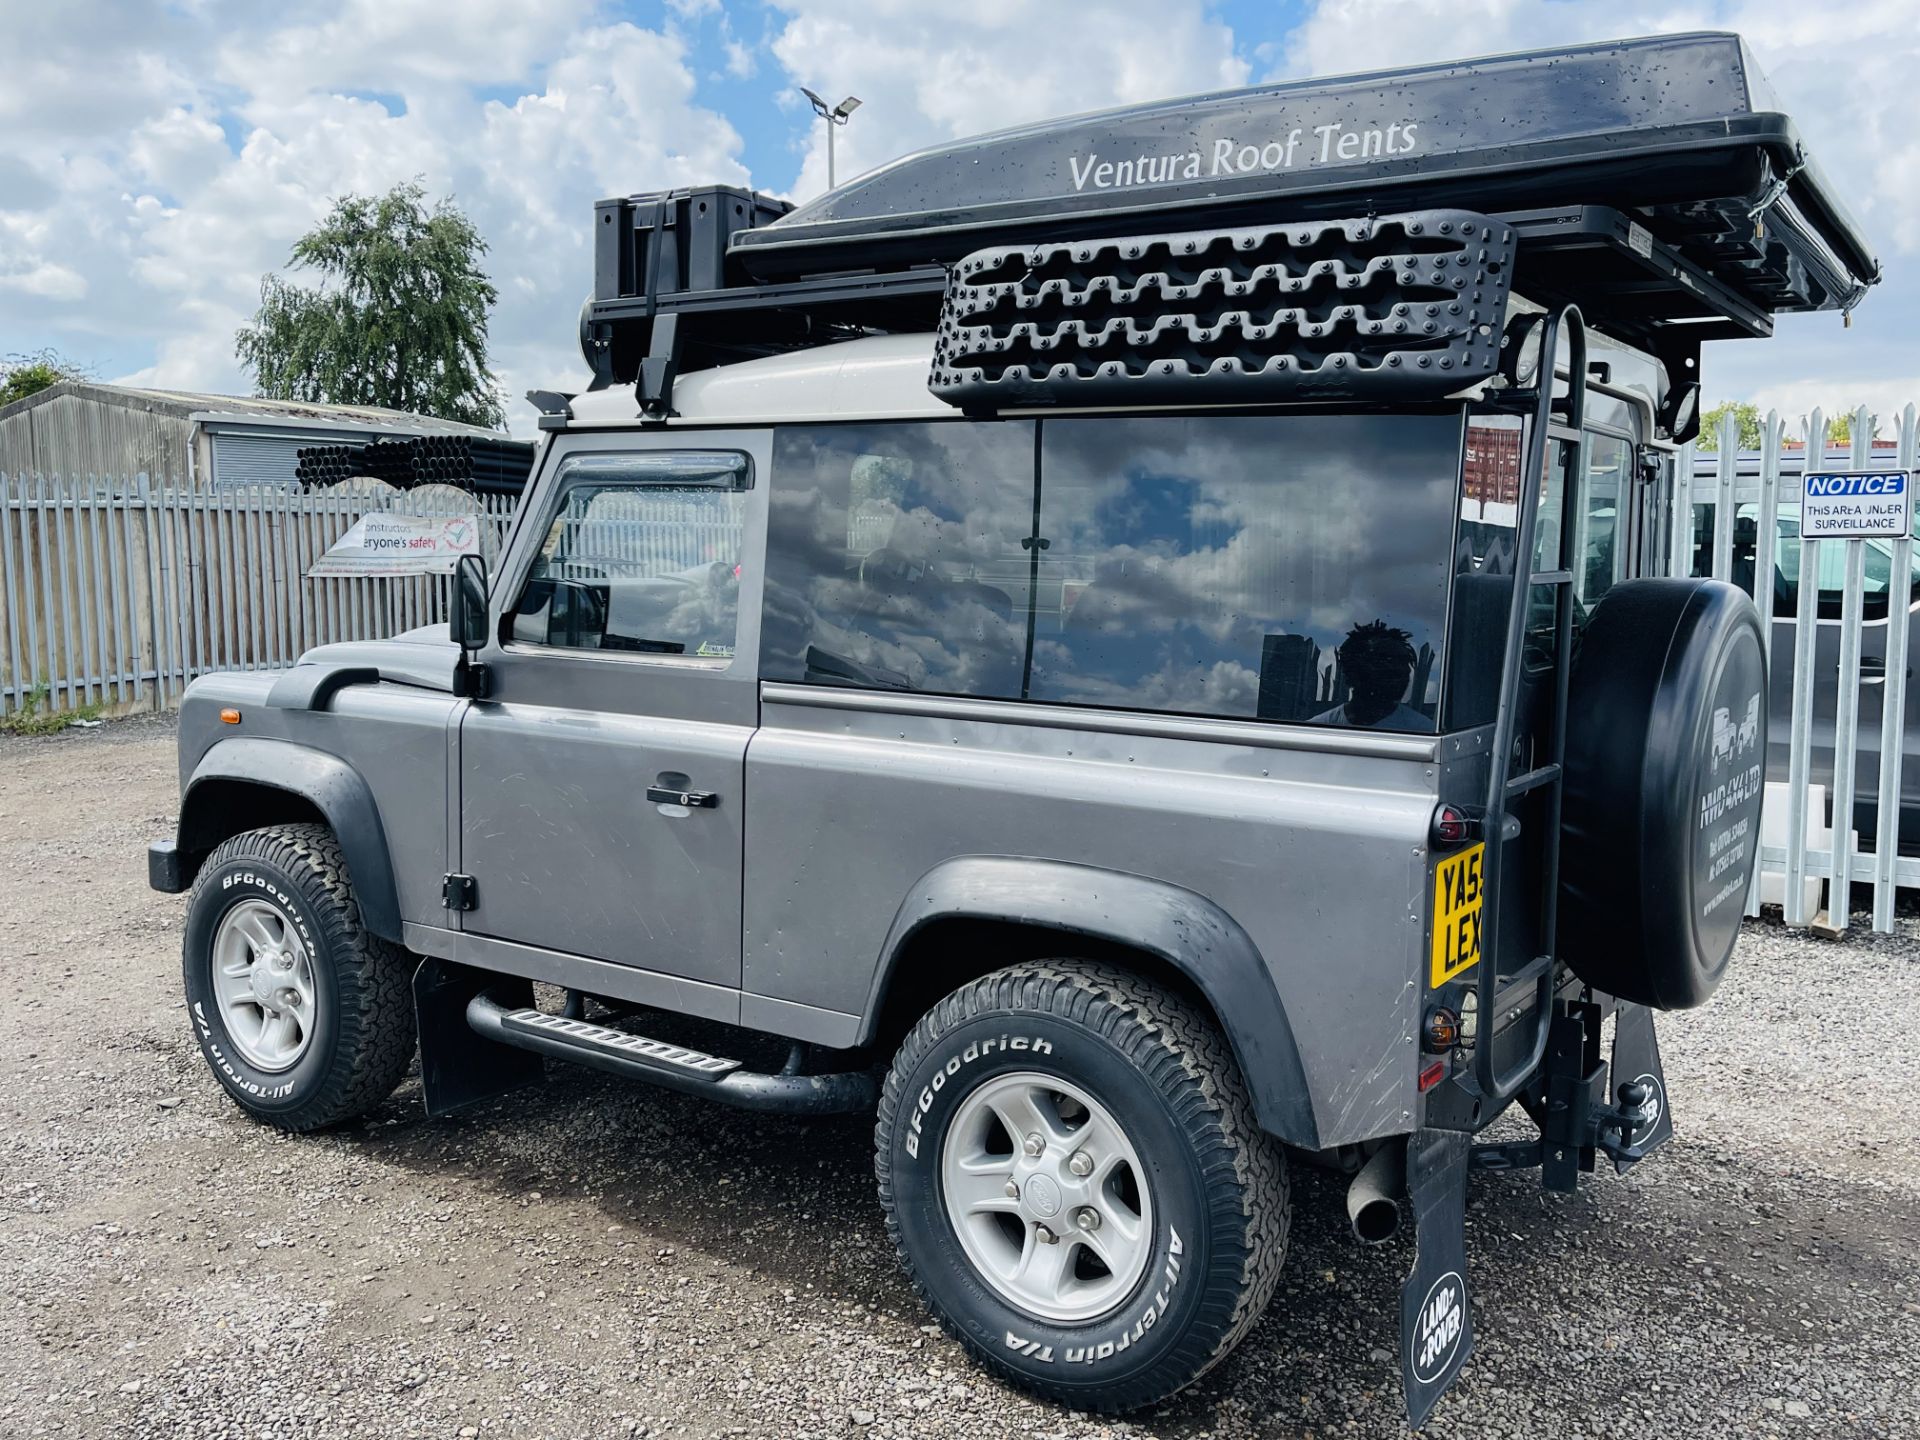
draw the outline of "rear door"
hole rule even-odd
[[[463,921],[467,933],[611,963],[733,991],[739,984],[745,750],[758,716],[754,677],[764,530],[765,432],[655,433],[566,441],[494,584],[487,694],[470,707],[460,733],[460,870],[474,879],[474,905]],[[684,1008],[713,1012],[690,997]]]

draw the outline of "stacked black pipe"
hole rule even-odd
[[[307,446],[297,451],[296,477],[307,489],[320,489],[346,480],[359,473],[355,456],[361,447],[344,445]]]
[[[333,445],[306,447],[297,452],[296,476],[308,489],[325,487],[353,477],[370,476],[402,489],[429,484],[446,484],[484,494],[519,494],[524,488],[531,469],[534,448],[531,443],[463,435],[436,435],[397,441],[376,441],[361,445]]]

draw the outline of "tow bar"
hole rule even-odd
[[[1595,1171],[1598,1154],[1605,1153],[1621,1174],[1671,1137],[1672,1127],[1651,1010],[1621,1001],[1617,1006],[1615,1042],[1611,1066],[1599,1060],[1601,1006],[1586,1002],[1561,1003],[1552,1024],[1544,1067],[1545,1095],[1520,1098],[1541,1132],[1534,1141],[1475,1144],[1469,1160],[1472,1170],[1541,1169],[1544,1189],[1570,1193],[1577,1187],[1579,1174]],[[1614,1103],[1609,1103],[1610,1075]]]

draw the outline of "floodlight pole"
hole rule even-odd
[[[858,97],[848,96],[836,106],[829,107],[819,95],[807,88],[801,87],[803,93],[809,100],[816,114],[827,121],[827,153],[829,190],[836,186],[835,161],[835,127],[847,125],[851,113],[863,103]]]

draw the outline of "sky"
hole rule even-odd
[[[1788,416],[1867,403],[1888,420],[1920,392],[1920,138],[1909,93],[1920,75],[1920,0],[1665,0],[978,0],[85,0],[0,0],[8,60],[0,69],[0,356],[52,347],[108,381],[247,394],[232,340],[257,307],[261,280],[338,196],[414,179],[465,208],[491,245],[485,264],[501,295],[490,330],[493,362],[517,433],[531,432],[527,388],[583,385],[576,316],[591,283],[591,209],[596,198],[698,183],[747,184],[798,201],[826,188],[825,134],[797,87],[865,102],[838,138],[840,179],[922,146],[1031,119],[1259,82],[1671,30],[1734,28],[1747,36],[1788,110],[1880,254],[1888,276],[1844,329],[1838,314],[1781,318],[1776,339],[1708,346],[1706,398],[1750,400]]]

